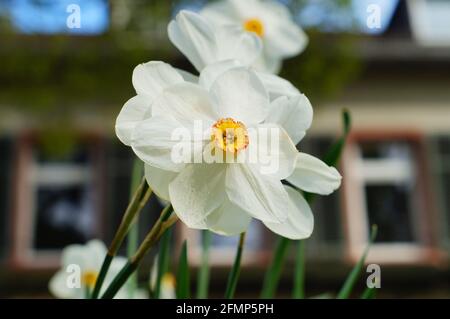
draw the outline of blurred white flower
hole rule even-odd
[[[220,234],[233,235],[246,231],[252,217],[260,220],[273,231],[288,238],[299,239],[309,237],[313,228],[313,216],[307,203],[299,193],[288,186],[283,186],[280,180],[287,179],[300,188],[321,193],[330,193],[339,186],[341,177],[337,171],[314,157],[298,152],[287,132],[279,125],[285,125],[298,140],[303,136],[312,119],[312,110],[302,97],[281,97],[271,102],[267,90],[256,73],[244,67],[236,67],[214,76],[217,72],[201,73],[198,85],[186,82],[168,86],[151,106],[151,115],[136,125],[131,138],[131,145],[138,157],[146,163],[146,177],[157,194],[171,201],[177,215],[189,228],[208,229]],[[173,140],[172,133],[180,127],[191,132],[192,143],[201,143],[201,148],[193,147],[194,151],[203,152],[205,144],[214,144],[213,153],[231,153],[236,158],[243,156],[255,148],[265,139],[246,135],[250,128],[255,128],[257,136],[262,128],[275,128],[280,132],[278,149],[271,154],[279,163],[278,170],[262,174],[260,160],[253,164],[245,162],[231,163],[181,163],[172,161],[172,150],[177,142]],[[193,130],[198,120],[214,134],[197,136]],[[274,116],[269,110],[274,107],[278,108],[285,116]],[[290,115],[300,119],[298,125],[290,124]]]
[[[163,274],[161,280],[159,295],[158,299],[176,299],[176,278],[172,273],[168,272]],[[158,259],[159,255],[157,255],[154,261],[151,269],[150,278],[150,286],[153,291],[155,290],[158,271]]]
[[[61,268],[51,279],[49,283],[49,290],[55,297],[66,299],[85,299],[92,291],[94,287],[104,258],[107,252],[105,245],[100,240],[91,240],[85,245],[70,245],[63,249],[62,253]],[[103,293],[108,286],[126,263],[127,259],[123,257],[115,257],[112,262],[109,270],[104,282],[101,293]],[[120,299],[128,298],[128,284],[125,284],[118,292],[115,298]],[[142,297],[142,291],[136,291],[136,298]]]
[[[241,28],[233,27],[216,27],[205,18],[196,13],[188,11],[181,11],[169,25],[168,30],[169,37],[172,42],[201,73],[212,73],[210,67],[213,66],[214,73],[212,75],[216,76],[231,68],[242,66],[250,66],[254,65],[261,55],[262,43],[258,36],[252,33],[244,32]],[[283,95],[290,96],[299,94],[299,91],[288,81],[278,76],[267,72],[257,71],[257,75],[263,83],[269,93],[271,98],[275,98]]]
[[[278,73],[281,67],[281,63],[283,59],[295,56],[302,52],[308,44],[308,37],[304,32],[294,21],[292,16],[287,7],[277,1],[269,0],[222,0],[206,5],[201,12],[209,21],[226,29],[239,29],[259,36],[263,43],[262,55],[255,62],[255,67],[260,70],[266,71],[272,73]]]

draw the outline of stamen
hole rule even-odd
[[[261,37],[264,35],[264,26],[260,19],[254,18],[251,19],[249,19],[244,22],[244,29],[249,32],[252,32],[256,34]]]
[[[246,128],[244,124],[231,118],[224,118],[216,122],[212,127],[212,132],[211,139],[215,146],[220,149],[224,151],[232,153],[236,153],[240,150],[244,149],[248,146],[249,142],[248,133]]]
[[[98,273],[94,271],[84,271],[82,275],[82,284],[87,287],[92,288],[94,287],[98,277]]]

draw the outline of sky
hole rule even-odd
[[[109,9],[107,0],[0,0],[0,11],[9,15],[13,25],[20,33],[41,33],[45,34],[62,33],[72,33],[90,35],[101,34],[107,30],[109,25]],[[304,27],[316,27],[326,32],[340,32],[345,31],[375,34],[383,33],[388,26],[399,0],[352,0],[351,9],[344,9],[336,6],[336,1],[328,0],[312,0],[295,16],[297,22]],[[366,10],[371,3],[380,7],[381,24],[379,28],[368,28],[366,21],[369,14]],[[80,28],[70,27],[67,23],[67,19],[74,11],[66,12],[70,4],[78,5],[80,10]],[[182,9],[199,10],[204,4],[205,0],[186,0],[174,9],[174,13]],[[292,0],[279,0],[287,5]]]

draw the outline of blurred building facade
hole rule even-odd
[[[370,225],[377,224],[380,231],[366,261],[382,266],[380,297],[450,297],[450,71],[450,24],[433,25],[436,12],[450,18],[450,7],[437,1],[412,1],[396,3],[385,30],[376,35],[351,35],[352,55],[362,64],[357,76],[329,98],[320,99],[320,90],[312,99],[315,114],[312,129],[298,148],[322,158],[341,132],[340,112],[344,107],[351,111],[353,125],[339,169],[345,179],[341,189],[331,196],[318,198],[313,205],[316,226],[313,236],[307,242],[307,258],[306,287],[308,296],[337,291],[354,263],[358,260],[368,242]],[[167,41],[164,29],[168,19],[179,4],[146,7],[147,11],[139,10],[140,21],[129,22],[133,12],[123,1],[112,1],[108,7],[110,31],[99,35],[50,35],[4,32],[0,53],[4,70],[0,76],[2,91],[0,95],[0,296],[47,296],[47,281],[58,265],[61,248],[72,243],[82,243],[92,238],[101,238],[109,242],[127,205],[133,156],[131,150],[119,143],[114,135],[114,118],[125,101],[132,96],[131,71],[136,64],[150,60],[164,60],[183,68],[191,67]],[[238,289],[242,296],[257,296],[276,241],[274,236],[255,221],[249,231],[243,261],[244,266]],[[225,287],[226,277],[233,260],[237,238],[213,236],[210,260],[213,266],[211,276],[211,296],[219,296]],[[177,264],[178,248],[184,238],[188,238],[190,263],[194,269],[200,262],[202,233],[177,225],[174,240],[173,264]],[[142,215],[140,226],[141,237],[145,234],[161,207],[157,199],[152,199]],[[281,296],[290,296],[294,255],[293,251],[286,265],[279,291]],[[337,34],[328,34],[315,44],[326,52],[329,38],[335,41]],[[286,76],[308,95],[301,82],[288,72]],[[140,33],[121,28],[128,23],[136,23]],[[301,57],[287,62],[288,66],[297,65]],[[155,19],[142,19],[146,12]],[[323,55],[323,59],[334,61],[332,56]],[[364,280],[360,280],[359,290],[364,289]]]

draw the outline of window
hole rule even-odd
[[[433,154],[432,161],[430,166],[433,170],[433,178],[434,176],[436,194],[439,212],[440,212],[439,219],[443,221],[439,226],[440,226],[441,239],[444,246],[448,249],[450,246],[450,136],[441,135],[431,138],[430,143]]]
[[[369,255],[369,259],[376,262],[409,263],[424,263],[437,261],[430,258],[433,248],[436,243],[432,224],[433,218],[433,209],[428,191],[426,173],[426,166],[423,159],[423,144],[419,135],[406,133],[378,134],[377,133],[361,134],[356,133],[350,139],[343,159],[344,173],[345,213],[350,257],[356,261],[361,255],[368,241],[370,225],[378,224],[378,235]]]
[[[100,226],[101,200],[102,186],[99,180],[98,158],[96,154],[97,148],[91,143],[81,141],[69,151],[63,155],[55,157],[46,153],[37,141],[29,137],[25,137],[20,140],[18,150],[18,160],[15,168],[17,177],[14,198],[15,198],[13,256],[14,262],[20,267],[53,267],[58,260],[60,250],[70,244],[86,242],[99,234]]]

